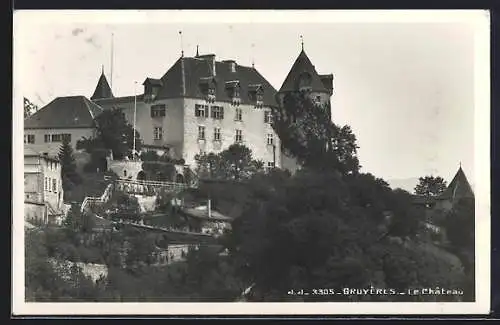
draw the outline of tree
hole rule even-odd
[[[296,159],[301,166],[318,170],[335,170],[345,175],[358,172],[360,167],[357,152],[356,138],[349,126],[338,127],[330,120],[328,105],[322,105],[315,103],[306,93],[299,92],[286,94],[281,104],[278,108],[273,110],[273,127],[280,139],[283,151]]]
[[[430,197],[437,196],[441,194],[446,189],[447,185],[445,180],[441,177],[437,176],[438,177],[431,176],[419,177],[419,182],[415,188],[415,194]]]
[[[233,221],[232,230],[225,241],[238,274],[247,285],[254,283],[251,300],[260,301],[281,301],[292,298],[285,293],[291,288],[334,288],[389,287],[393,285],[399,288],[417,287],[431,284],[434,280],[442,286],[460,286],[462,274],[458,263],[453,268],[445,261],[418,245],[416,240],[408,239],[396,244],[392,242],[394,236],[411,236],[411,229],[404,229],[401,225],[419,219],[407,211],[411,205],[409,193],[395,192],[388,187],[386,182],[369,174],[356,174],[344,176],[333,170],[327,173],[304,169],[290,177],[283,175],[275,178],[256,176],[258,183],[249,182],[241,216]],[[386,296],[336,296],[312,296],[299,298],[308,301],[331,300],[353,301],[372,300],[400,300],[404,297]],[[394,219],[400,219],[398,228],[393,221],[387,222],[385,210],[393,211]],[[417,297],[407,297],[403,299],[422,299]],[[416,273],[414,265],[421,265]]]
[[[196,155],[195,159],[197,163],[197,173],[199,177],[204,178],[232,180],[238,181],[248,179],[256,173],[263,170],[263,164],[261,161],[253,159],[251,149],[241,144],[232,144],[229,148],[217,154],[211,153],[200,155]]]
[[[63,183],[63,187],[64,191],[68,191],[70,189],[75,185],[81,183],[81,178],[76,169],[76,163],[73,154],[73,150],[70,143],[69,139],[67,137],[63,137],[63,141],[61,147],[59,151],[58,157],[61,164],[61,175]]]
[[[159,156],[155,151],[149,151],[141,155],[142,165],[142,169],[145,173],[146,179],[150,180],[163,181],[171,181],[175,178],[176,172],[175,163],[178,162],[171,158],[166,154]]]
[[[28,99],[25,96],[24,99],[24,119],[28,118],[29,117],[38,110],[38,106],[33,103]]]
[[[95,150],[102,151],[110,150],[113,154],[114,159],[122,159],[132,153],[134,138],[134,129],[127,121],[123,112],[119,109],[114,108],[110,110],[105,110],[95,118],[97,132],[95,138],[85,138],[78,141],[77,148],[81,148],[92,154]],[[139,151],[142,143],[137,129],[135,132],[136,150]]]
[[[447,214],[444,221],[444,227],[445,227],[448,239],[453,246],[463,249],[474,250],[475,238],[475,210],[474,199],[468,199],[464,198],[459,200]]]

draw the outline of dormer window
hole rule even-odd
[[[235,80],[234,81],[230,81],[226,82],[225,87],[229,97],[231,98],[232,102],[233,105],[237,106],[241,103],[240,94],[240,85],[239,81]]]
[[[212,103],[216,102],[215,101],[216,95],[216,88],[215,81],[213,77],[210,77],[206,78],[200,78],[200,82],[199,85],[201,94],[206,98],[207,102]]]
[[[258,84],[252,84],[254,85],[249,85],[249,97],[250,101],[254,103],[256,108],[262,108],[263,104],[263,89],[262,85]]]
[[[144,86],[144,99],[146,102],[151,101],[155,101],[158,96],[159,91],[162,86],[163,86],[163,82],[159,79],[157,79],[147,78],[143,84]]]

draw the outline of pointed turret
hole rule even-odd
[[[457,172],[445,191],[441,194],[439,198],[443,200],[450,200],[455,201],[462,198],[474,198],[474,194],[465,174],[460,166]]]
[[[303,48],[293,65],[290,71],[284,81],[279,91],[280,93],[289,92],[293,92],[301,90],[301,88],[308,88],[311,92],[329,93],[316,70],[314,66],[308,57]]]
[[[114,98],[111,88],[104,73],[104,69],[102,67],[102,71],[93,95],[92,94],[91,100],[102,99],[110,98]]]

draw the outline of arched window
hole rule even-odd
[[[137,176],[137,180],[144,180],[146,179],[144,171],[141,170],[138,174]]]
[[[177,174],[176,177],[175,182],[178,183],[184,183],[184,176],[181,174]]]

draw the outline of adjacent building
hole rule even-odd
[[[95,136],[96,131],[94,119],[104,110],[85,96],[69,96],[56,98],[24,121],[24,139],[25,147],[29,148],[38,152],[45,152],[51,155],[57,155],[61,146],[63,139],[68,138],[73,148],[76,149],[76,144],[78,140]]]
[[[46,154],[41,154],[29,148],[25,148],[24,153],[24,167],[25,219],[29,221],[34,221],[44,223],[59,223],[65,214],[66,207],[63,202],[63,192],[61,174],[61,166],[57,158]]]
[[[449,184],[445,191],[436,197],[414,196],[414,202],[419,205],[423,205],[430,209],[434,209],[447,211],[451,210],[458,201],[462,199],[474,199],[474,194],[469,182],[463,170],[460,166],[457,172],[452,180]]]

